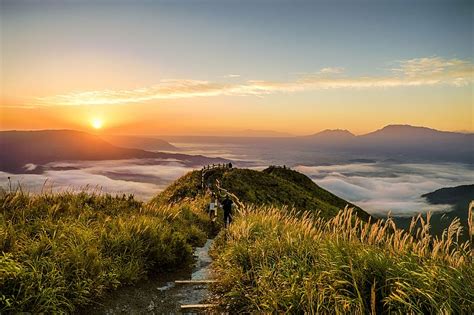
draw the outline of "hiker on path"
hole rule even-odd
[[[225,229],[232,221],[232,208],[233,202],[229,197],[229,195],[226,195],[224,200],[222,202],[222,206],[224,213],[224,223]]]
[[[216,222],[215,221],[217,217],[217,210],[219,206],[219,203],[217,198],[214,193],[211,193],[211,203],[210,201],[208,212],[209,210],[209,216],[212,222]]]

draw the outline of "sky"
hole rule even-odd
[[[473,20],[474,5],[472,1],[259,1],[20,1],[1,0],[0,129],[74,129],[115,134],[183,134],[221,135],[236,134],[245,129],[270,130],[298,135],[309,134],[326,129],[347,129],[356,134],[363,134],[390,124],[409,124],[453,131],[474,131],[473,95],[474,65]]]

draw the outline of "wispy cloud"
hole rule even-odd
[[[357,89],[380,88],[410,87],[436,85],[463,86],[474,82],[474,65],[469,61],[457,59],[446,59],[439,57],[429,57],[398,61],[396,67],[392,68],[386,76],[352,76],[344,75],[344,69],[335,67],[324,68],[314,74],[301,77],[293,81],[281,82],[258,80],[249,80],[242,83],[225,83],[196,80],[163,80],[152,86],[127,90],[108,90],[77,92],[38,98],[34,101],[37,106],[47,106],[58,105],[69,106],[92,105],[108,105],[144,102],[153,100],[219,96],[223,95],[246,96],[262,96],[277,93],[289,93],[308,90],[337,89]]]
[[[223,77],[225,78],[238,78],[241,76],[238,74],[228,74]]]
[[[339,74],[344,72],[344,68],[340,67],[327,67],[320,70],[319,73],[324,74]]]

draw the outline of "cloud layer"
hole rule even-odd
[[[439,57],[429,57],[398,61],[395,67],[390,69],[389,74],[382,76],[352,76],[344,75],[344,68],[330,67],[324,68],[314,74],[301,77],[294,81],[282,82],[259,80],[250,80],[240,83],[225,83],[185,79],[162,80],[157,85],[127,90],[107,90],[76,92],[38,98],[33,103],[37,106],[52,106],[56,105],[69,106],[94,105],[111,105],[144,102],[152,100],[218,96],[222,95],[245,96],[262,96],[277,93],[288,93],[308,90],[385,88],[419,86],[436,85],[440,84],[456,86],[461,86],[474,82],[474,66],[470,61],[457,59],[446,59]],[[238,75],[228,75],[236,78]]]
[[[137,160],[119,160],[115,161],[87,161],[52,163],[48,164],[51,169],[40,175],[34,174],[9,174],[4,172],[0,172],[0,187],[8,187],[8,177],[10,177],[14,187],[20,184],[24,190],[34,193],[38,193],[45,189],[55,191],[91,189],[109,193],[128,194],[133,193],[140,199],[148,200],[161,191],[170,183],[191,170],[177,162],[171,162],[163,165],[144,165],[137,164]]]
[[[354,164],[323,166],[300,166],[295,168],[311,177],[317,184],[337,195],[358,205],[372,214],[385,215],[389,212],[397,216],[406,216],[428,211],[442,211],[451,208],[443,205],[429,205],[420,195],[444,187],[449,187],[473,183],[474,171],[471,167],[460,164],[397,164],[375,163],[373,164]]]
[[[386,215],[390,210],[394,216],[412,215],[420,212],[448,210],[448,206],[428,205],[421,195],[443,187],[449,187],[473,183],[474,167],[470,165],[449,163],[439,164],[419,164],[378,162],[374,163],[352,163],[332,165],[306,166],[313,161],[338,161],[333,157],[319,156],[313,153],[296,152],[292,155],[282,151],[278,156],[283,160],[274,160],[274,149],[256,148],[252,146],[237,145],[199,144],[179,145],[187,153],[199,153],[207,155],[224,156],[237,160],[251,162],[252,168],[260,170],[271,164],[299,165],[294,168],[307,175],[319,185],[337,195],[360,206],[372,214]],[[47,179],[46,188],[54,190],[77,190],[87,186],[91,188],[113,193],[134,193],[139,199],[148,200],[176,179],[192,169],[174,161],[161,161],[157,163],[147,159],[139,160],[58,162],[46,165],[47,171],[41,175],[26,174],[16,175],[0,172],[0,187],[8,187],[8,175],[14,183],[20,182],[26,191],[41,192]],[[35,165],[30,164],[29,168],[34,169]]]

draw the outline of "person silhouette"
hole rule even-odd
[[[227,194],[221,204],[224,212],[224,223],[225,229],[232,221],[232,208],[233,202],[229,197]]]

